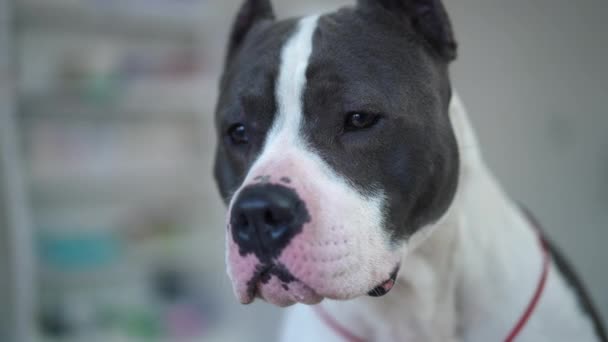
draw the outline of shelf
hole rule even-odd
[[[201,108],[199,107],[184,105],[180,108],[170,106],[162,107],[162,106],[146,108],[143,106],[128,106],[119,104],[105,103],[96,103],[93,101],[84,101],[71,97],[43,96],[45,97],[30,97],[20,100],[20,106],[19,115],[25,118],[51,118],[74,119],[106,119],[110,120],[115,119],[153,119],[176,120],[201,120]]]
[[[118,35],[122,37],[175,39],[185,41],[196,41],[202,31],[202,15],[204,11],[205,1],[198,1],[194,4],[170,5],[155,5],[143,2],[125,1],[77,1],[25,0],[18,2],[17,10],[17,22],[20,28],[26,27],[53,30],[76,32],[87,34],[103,34]]]
[[[174,119],[192,119],[199,120],[204,115],[211,115],[215,101],[217,82],[214,78],[201,78],[175,84],[161,81],[146,82],[142,81],[125,89],[118,98],[108,99],[87,99],[73,92],[54,91],[46,94],[23,94],[19,103],[19,113],[28,117],[62,117],[73,118],[77,117],[100,118],[147,118]]]
[[[172,198],[180,198],[203,197],[206,192],[199,177],[195,172],[177,172],[164,175],[145,176],[127,175],[123,177],[102,178],[92,177],[64,177],[52,179],[30,179],[29,187],[32,200],[39,203],[53,203],[97,201],[122,201],[127,202],[131,201],[142,202],[147,200],[155,202]]]

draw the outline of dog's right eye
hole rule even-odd
[[[231,142],[232,143],[236,145],[242,145],[247,144],[249,143],[249,139],[248,135],[247,130],[244,124],[240,123],[236,123],[238,124],[234,124],[228,129],[227,134]]]
[[[347,132],[361,130],[369,128],[375,125],[379,121],[380,117],[379,115],[361,112],[352,112],[347,115],[345,121],[344,128],[346,133]]]

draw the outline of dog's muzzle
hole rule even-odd
[[[294,302],[303,302],[313,304],[320,301],[321,297],[310,288],[294,277],[291,273],[278,259],[282,252],[290,243],[293,238],[302,232],[303,225],[310,221],[310,216],[304,203],[294,190],[282,185],[276,184],[262,183],[245,187],[239,194],[232,207],[229,229],[233,244],[232,248],[237,247],[240,260],[232,259],[232,263],[242,264],[243,260],[250,260],[249,265],[236,273],[240,274],[246,273],[249,278],[237,293],[243,303],[249,303],[256,297],[261,297],[276,304],[281,306],[290,304]]]
[[[261,171],[256,172],[235,195],[229,209],[227,239],[227,257],[228,273],[232,281],[234,292],[241,303],[248,304],[258,297],[278,306],[287,306],[295,303],[316,304],[324,298],[344,300],[364,295],[380,296],[388,293],[394,284],[395,268],[401,258],[398,252],[390,250],[378,225],[381,217],[369,202],[339,182],[333,183],[315,184],[315,174],[298,174],[310,170],[296,163],[290,163],[284,167],[273,165],[272,170],[286,171],[278,175]],[[290,175],[289,181],[284,181],[286,174]]]

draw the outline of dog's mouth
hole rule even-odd
[[[368,292],[368,295],[372,297],[381,297],[389,293],[392,288],[394,287],[396,280],[400,267],[398,264],[390,275],[388,280],[384,281],[384,282]]]
[[[286,267],[279,263],[265,264],[258,265],[254,274],[251,279],[247,282],[247,294],[245,300],[241,303],[246,304],[253,302],[255,298],[260,298],[279,306],[288,306],[298,302],[311,305],[319,303],[323,298],[314,290],[301,281],[297,279],[288,271]]]
[[[286,269],[286,267],[280,264],[261,264],[256,267],[256,270],[253,276],[249,281],[247,285],[248,297],[252,298],[260,296],[260,287],[269,283],[272,277],[275,276],[281,283],[281,287],[285,289],[289,289],[289,283],[296,281],[295,277]]]
[[[324,297],[312,288],[292,275],[286,267],[279,263],[259,264],[254,274],[247,283],[247,293],[243,304],[248,304],[259,298],[280,306],[287,306],[298,302],[306,304],[318,304]],[[381,297],[389,293],[395,284],[399,269],[399,265],[397,265],[387,280],[381,283],[366,294],[372,297]]]

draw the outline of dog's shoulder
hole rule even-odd
[[[552,263],[553,281],[557,285],[552,287],[554,292],[567,294],[557,296],[564,300],[568,298],[573,299],[569,305],[575,306],[571,312],[578,313],[580,317],[578,325],[587,326],[590,322],[597,337],[603,342],[607,342],[608,338],[603,323],[602,319],[591,298],[591,296],[582,280],[578,275],[574,268],[566,257],[554,242],[549,239],[541,224],[533,214],[524,206],[520,206],[525,216],[531,225],[541,232],[551,256]],[[577,322],[573,322],[571,318],[563,324],[577,325]]]
[[[601,341],[608,342],[608,336],[604,327],[603,322],[598,310],[596,309],[589,293],[585,285],[568,260],[555,244],[549,241],[548,243],[554,264],[554,268],[565,282],[566,286],[575,294],[579,306],[581,310],[593,323],[595,332]]]

